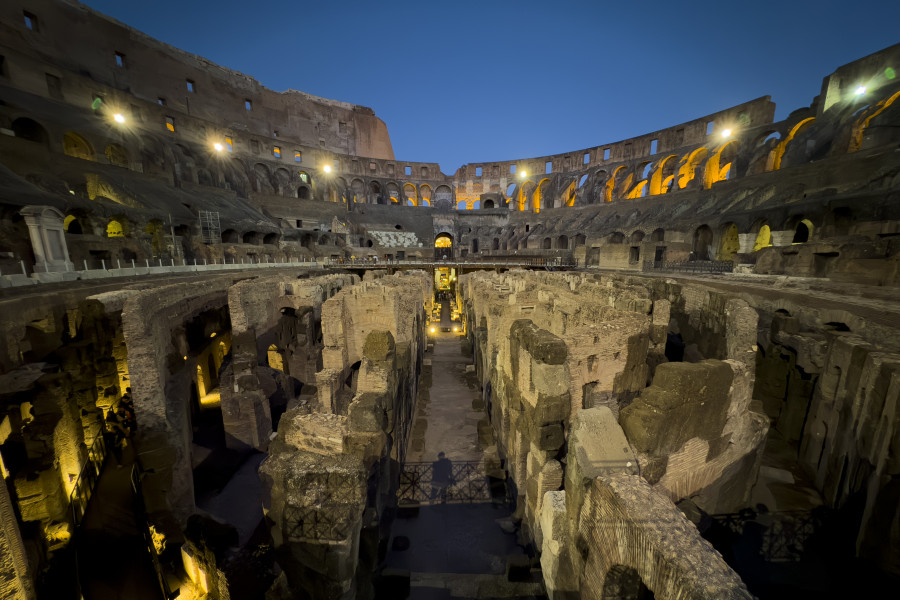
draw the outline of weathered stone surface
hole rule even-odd
[[[676,451],[688,440],[694,437],[709,440],[718,437],[724,425],[729,403],[729,391],[733,377],[731,366],[723,362],[707,360],[701,363],[666,363],[658,367],[651,386],[642,393],[640,398],[622,411],[620,420],[628,438],[638,451],[656,455],[669,454]]]

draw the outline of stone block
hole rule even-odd
[[[656,455],[670,454],[678,450],[689,439],[696,437],[710,441],[720,436],[724,426],[730,399],[729,392],[733,378],[732,366],[722,361],[708,360],[698,363],[664,363],[658,367],[651,386],[644,391],[639,398],[621,412],[620,421],[628,439],[638,451]]]

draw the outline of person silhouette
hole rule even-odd
[[[432,480],[431,499],[440,498],[441,503],[445,503],[447,498],[447,488],[453,483],[452,476],[452,462],[446,458],[444,452],[438,453],[438,460],[432,463]]]

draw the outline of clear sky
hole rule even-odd
[[[373,0],[217,0],[88,0],[84,3],[160,40],[246,74],[277,91],[293,88],[316,95],[371,107],[387,124],[397,160],[436,162],[450,175],[463,163],[506,160],[558,153],[613,142],[681,123],[768,94],[777,105],[776,120],[810,104],[820,90],[822,78],[840,66],[900,41],[900,0],[767,0],[739,2],[733,0],[555,1],[458,0],[453,2]]]

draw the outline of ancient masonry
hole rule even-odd
[[[774,122],[774,103],[763,97],[646,135],[554,155],[466,165],[446,176],[437,164],[394,159],[388,128],[371,109],[292,90],[275,93],[247,76],[171,47],[71,0],[9,0],[0,4],[0,467],[0,597],[28,599],[77,589],[71,566],[115,463],[135,465],[121,480],[133,490],[140,551],[151,552],[161,594],[184,598],[372,598],[385,580],[385,558],[397,517],[407,509],[397,500],[433,340],[439,303],[451,307],[485,410],[483,467],[508,496],[519,541],[531,553],[549,599],[656,598],[750,599],[754,585],[715,535],[717,523],[736,531],[748,523],[771,538],[789,515],[837,515],[845,525],[836,550],[847,564],[885,578],[900,576],[900,117],[900,44],[838,68],[786,120]],[[814,544],[799,534],[776,560],[791,563]],[[220,502],[237,480],[257,494]],[[131,425],[123,457],[113,420]]]

